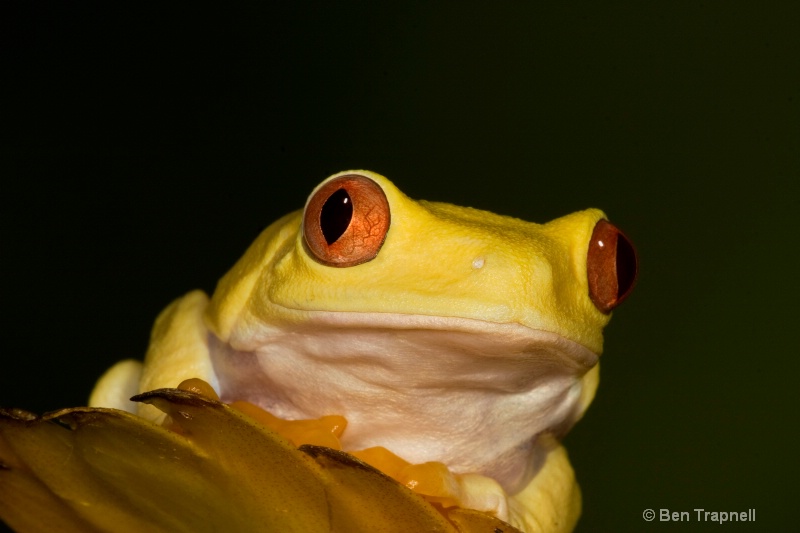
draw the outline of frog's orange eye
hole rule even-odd
[[[587,269],[590,297],[595,306],[603,313],[608,313],[622,302],[630,293],[636,281],[638,266],[637,255],[631,242],[619,229],[606,220],[599,220],[595,226],[589,245],[587,261]]]
[[[303,231],[306,245],[312,256],[322,264],[339,267],[354,266],[374,259],[384,242],[390,223],[390,211],[388,201],[381,187],[371,179],[357,174],[351,174],[338,177],[327,182],[312,194],[306,206],[303,223]]]

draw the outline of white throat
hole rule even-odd
[[[565,432],[580,415],[581,378],[598,361],[598,356],[581,345],[557,335],[514,324],[498,324],[468,319],[392,314],[310,312],[303,324],[278,324],[254,331],[238,331],[227,344],[214,337],[210,341],[211,359],[220,384],[222,401],[248,400],[285,419],[315,418],[332,414],[344,415],[349,422],[342,441],[345,451],[382,445],[410,462],[442,461],[456,472],[476,472],[492,477],[513,493],[535,474],[536,436],[545,431]]]

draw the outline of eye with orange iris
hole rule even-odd
[[[596,223],[590,242],[587,260],[587,271],[590,297],[595,306],[602,312],[607,314],[621,303],[630,293],[635,285],[638,269],[638,261],[636,252],[630,240],[616,227],[606,220],[601,220]]]
[[[353,266],[370,261],[376,257],[384,241],[390,225],[390,211],[388,201],[381,187],[366,176],[355,174],[336,177],[326,183],[313,193],[306,206],[303,223],[303,231],[306,244],[313,257],[322,264],[338,267]]]

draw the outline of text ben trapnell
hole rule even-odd
[[[755,521],[755,508],[744,511],[708,511],[704,509],[692,509],[696,515],[696,521],[703,522],[751,522]],[[691,521],[690,511],[671,511],[668,509],[659,509],[659,521]]]

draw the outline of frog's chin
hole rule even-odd
[[[442,461],[455,471],[480,473],[496,479],[511,493],[525,485],[536,471],[536,437],[543,433],[563,434],[580,416],[587,405],[584,375],[596,365],[599,356],[577,343],[550,332],[536,330],[516,324],[500,324],[471,319],[392,314],[312,312],[301,323],[259,324],[258,329],[245,327],[225,342],[213,336],[209,341],[210,354],[223,401],[248,400],[286,419],[314,418],[331,414],[344,415],[349,422],[342,443],[347,451],[382,445],[410,462]]]

